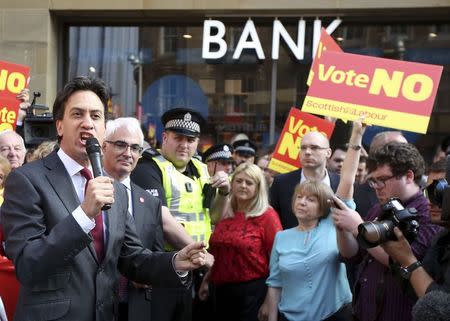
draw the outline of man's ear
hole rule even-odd
[[[62,137],[63,133],[63,129],[62,122],[61,120],[56,120],[55,124],[57,132],[57,135],[61,137]]]
[[[165,142],[166,141],[168,137],[168,133],[165,131],[163,131],[162,136],[162,141]]]
[[[405,175],[408,183],[414,183],[415,177],[415,175],[413,171],[412,170],[408,170]]]

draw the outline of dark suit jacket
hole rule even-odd
[[[153,251],[164,251],[164,241],[161,212],[161,200],[153,196],[135,184],[131,183],[132,198],[133,204],[133,216],[137,231],[144,247]],[[151,304],[152,288],[145,289],[141,288],[136,288],[129,282],[128,291],[128,321],[148,321],[151,317]]]
[[[301,176],[301,169],[299,169],[291,172],[275,176],[274,180],[271,186],[269,195],[271,206],[278,212],[283,229],[287,229],[298,225],[298,222],[292,210],[292,198],[296,185],[300,182]],[[332,190],[335,192],[339,183],[339,175],[329,171],[328,173]]]
[[[114,185],[114,195],[115,201],[111,209],[105,213],[106,236],[107,240],[105,258],[100,264],[97,260],[91,237],[83,231],[71,213],[80,203],[70,178],[63,164],[57,154],[53,152],[46,158],[25,165],[13,171],[7,179],[1,212],[6,240],[6,253],[14,262],[17,277],[21,285],[15,317],[15,320],[51,320],[58,319],[78,321],[116,320],[118,304],[118,289],[119,271],[131,279],[141,283],[169,286],[180,286],[181,282],[172,265],[173,253],[154,253],[143,248],[137,234],[131,217],[127,212],[127,196],[124,186],[118,183]]]
[[[374,189],[369,186],[367,182],[355,186],[354,195],[354,200],[356,204],[356,211],[360,214],[362,218],[366,217],[369,211],[374,205],[379,203],[379,202]]]

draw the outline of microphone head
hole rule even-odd
[[[101,150],[100,145],[96,137],[91,137],[86,140],[86,151],[88,154],[93,153],[100,153]]]

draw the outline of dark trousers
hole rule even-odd
[[[323,320],[324,321],[352,321],[352,315],[351,304],[347,304],[343,306],[338,310],[338,311],[329,317]],[[278,317],[278,321],[290,321],[282,314],[284,313],[279,312]]]
[[[128,321],[128,303],[121,303],[123,302],[119,303],[119,312],[118,321]]]
[[[186,288],[158,288],[154,287],[152,295],[152,303],[151,320],[158,321],[192,321],[192,287]]]
[[[258,321],[257,315],[258,311],[264,300],[267,289],[264,278],[251,281],[233,284],[217,285],[215,290],[216,302],[215,320],[220,321]]]

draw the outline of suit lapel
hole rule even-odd
[[[46,174],[47,179],[60,199],[64,206],[67,210],[69,215],[74,209],[80,205],[80,203],[70,177],[58,155],[54,152],[48,157],[44,159],[44,164],[49,170]]]
[[[139,235],[142,235],[145,219],[144,214],[145,216],[145,209],[144,204],[145,200],[144,195],[142,195],[134,186],[133,182],[131,185],[132,191],[133,211],[133,215],[136,228],[137,231]]]
[[[46,158],[43,158],[44,166],[50,170],[46,174],[47,179],[60,199],[67,211],[67,215],[71,215],[71,214],[80,204],[76,191],[74,187],[71,179],[64,165],[55,151]],[[88,247],[91,254],[94,258],[97,263],[98,263],[94,246],[92,241]]]
[[[114,240],[119,235],[123,234],[123,231],[118,231],[119,224],[119,220],[124,219],[120,216],[124,215],[121,211],[122,207],[121,200],[123,196],[119,196],[122,191],[120,187],[120,183],[114,182],[114,196],[115,202],[108,211],[104,212],[104,221],[106,228],[107,233],[106,234],[106,246],[105,259],[111,257],[115,257],[110,255],[109,256],[109,252],[113,250]]]

